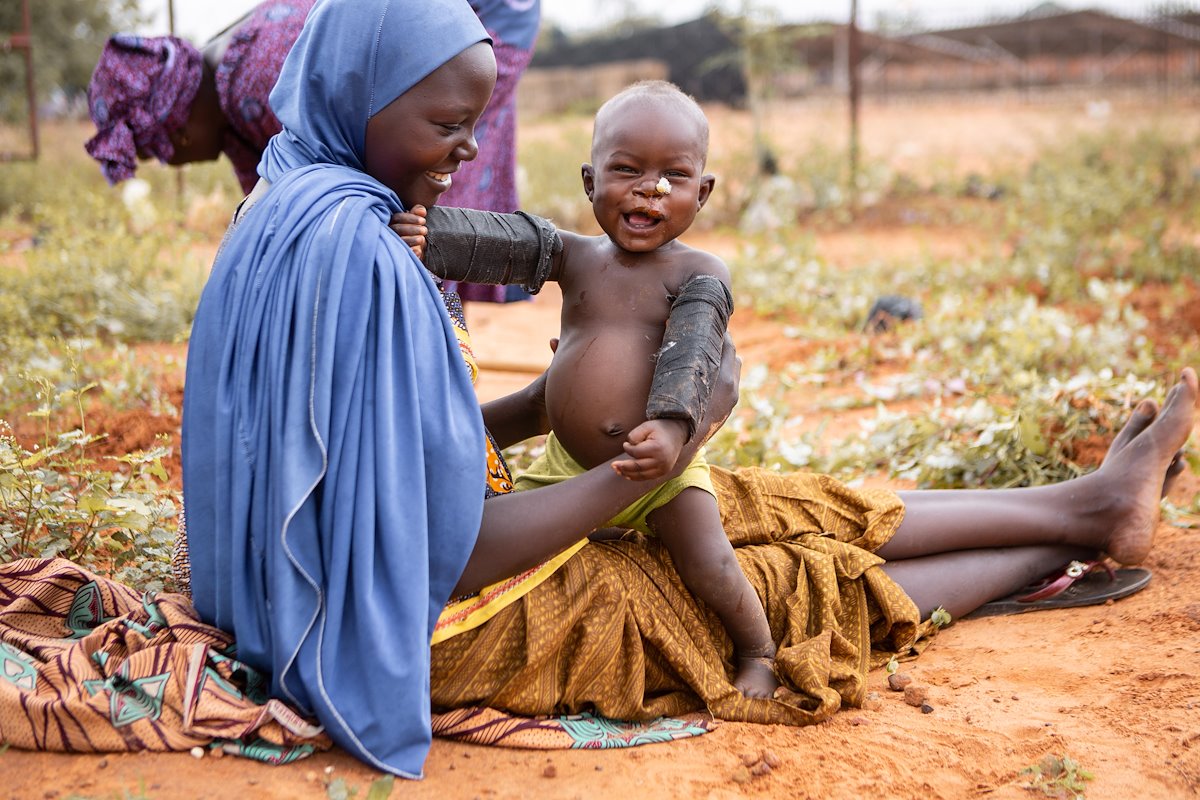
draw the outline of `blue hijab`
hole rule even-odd
[[[272,674],[272,692],[318,718],[338,744],[380,770],[419,778],[430,741],[429,654],[433,626],[472,550],[482,516],[486,462],[482,417],[439,291],[407,246],[385,226],[401,205],[396,195],[362,171],[367,119],[455,55],[488,37],[465,0],[319,0],[288,57],[270,101],[284,128],[271,142],[258,169],[272,187],[227,234],[198,307],[188,350],[182,450],[193,600],[201,618],[235,634],[240,659]]]

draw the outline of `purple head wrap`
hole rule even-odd
[[[118,33],[108,40],[92,76],[88,90],[89,111],[99,132],[85,144],[86,151],[101,164],[102,172],[110,184],[132,177],[136,168],[139,151],[167,162],[175,151],[168,135],[185,125],[201,81],[203,66],[202,55],[192,44],[175,37],[145,37]]]

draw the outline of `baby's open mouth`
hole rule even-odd
[[[442,184],[448,189],[452,182],[451,173],[442,173],[427,171],[426,175],[436,182]]]
[[[654,227],[664,219],[662,213],[654,209],[640,209],[624,215],[624,219],[630,227],[638,229],[649,229]]]

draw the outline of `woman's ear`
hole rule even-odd
[[[594,166],[588,163],[584,163],[581,168],[582,179],[584,191],[589,200],[592,201],[594,192]]]
[[[716,179],[714,175],[710,174],[705,174],[701,176],[697,199],[698,210],[704,206],[709,198],[714,187]]]

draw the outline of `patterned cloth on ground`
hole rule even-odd
[[[718,618],[688,593],[660,542],[650,537],[588,544],[539,585],[481,625],[433,645],[432,694],[435,708],[486,706],[526,715],[591,711],[614,719],[645,720],[706,710],[719,719],[799,725],[821,722],[844,705],[862,705],[868,668],[910,648],[929,630],[912,601],[878,566],[884,562],[871,553],[892,536],[903,517],[903,503],[886,490],[853,490],[824,475],[781,475],[757,468],[730,472],[714,467],[712,473],[723,521],[743,569],[760,595],[779,649],[775,666],[785,688],[778,699],[747,699],[731,685],[733,648]]]
[[[464,708],[433,715],[433,728],[435,736],[465,743],[531,749],[614,749],[694,737],[710,731],[720,724],[706,713],[689,714],[678,717],[662,717],[644,722],[611,720],[591,713],[551,716],[523,717],[488,708]]]
[[[219,746],[229,752],[272,763],[291,762],[331,744],[322,731],[279,700],[267,698],[268,681],[235,658],[232,636],[200,622],[187,598],[174,594],[142,596],[122,585],[97,576],[68,561],[28,559],[0,565],[0,742],[27,749],[79,752],[142,750],[184,750],[196,746]]]
[[[321,730],[279,701],[266,697],[267,680],[235,658],[232,637],[198,621],[186,598],[171,593],[147,598],[67,561],[31,559],[0,565],[0,742],[27,749],[78,752],[142,750],[178,751],[202,746],[268,763],[287,764],[331,745]],[[520,717],[493,709],[470,707],[433,715],[434,735],[465,743],[532,749],[607,749],[670,741],[702,735],[719,724],[705,713],[631,723],[589,714]]]

